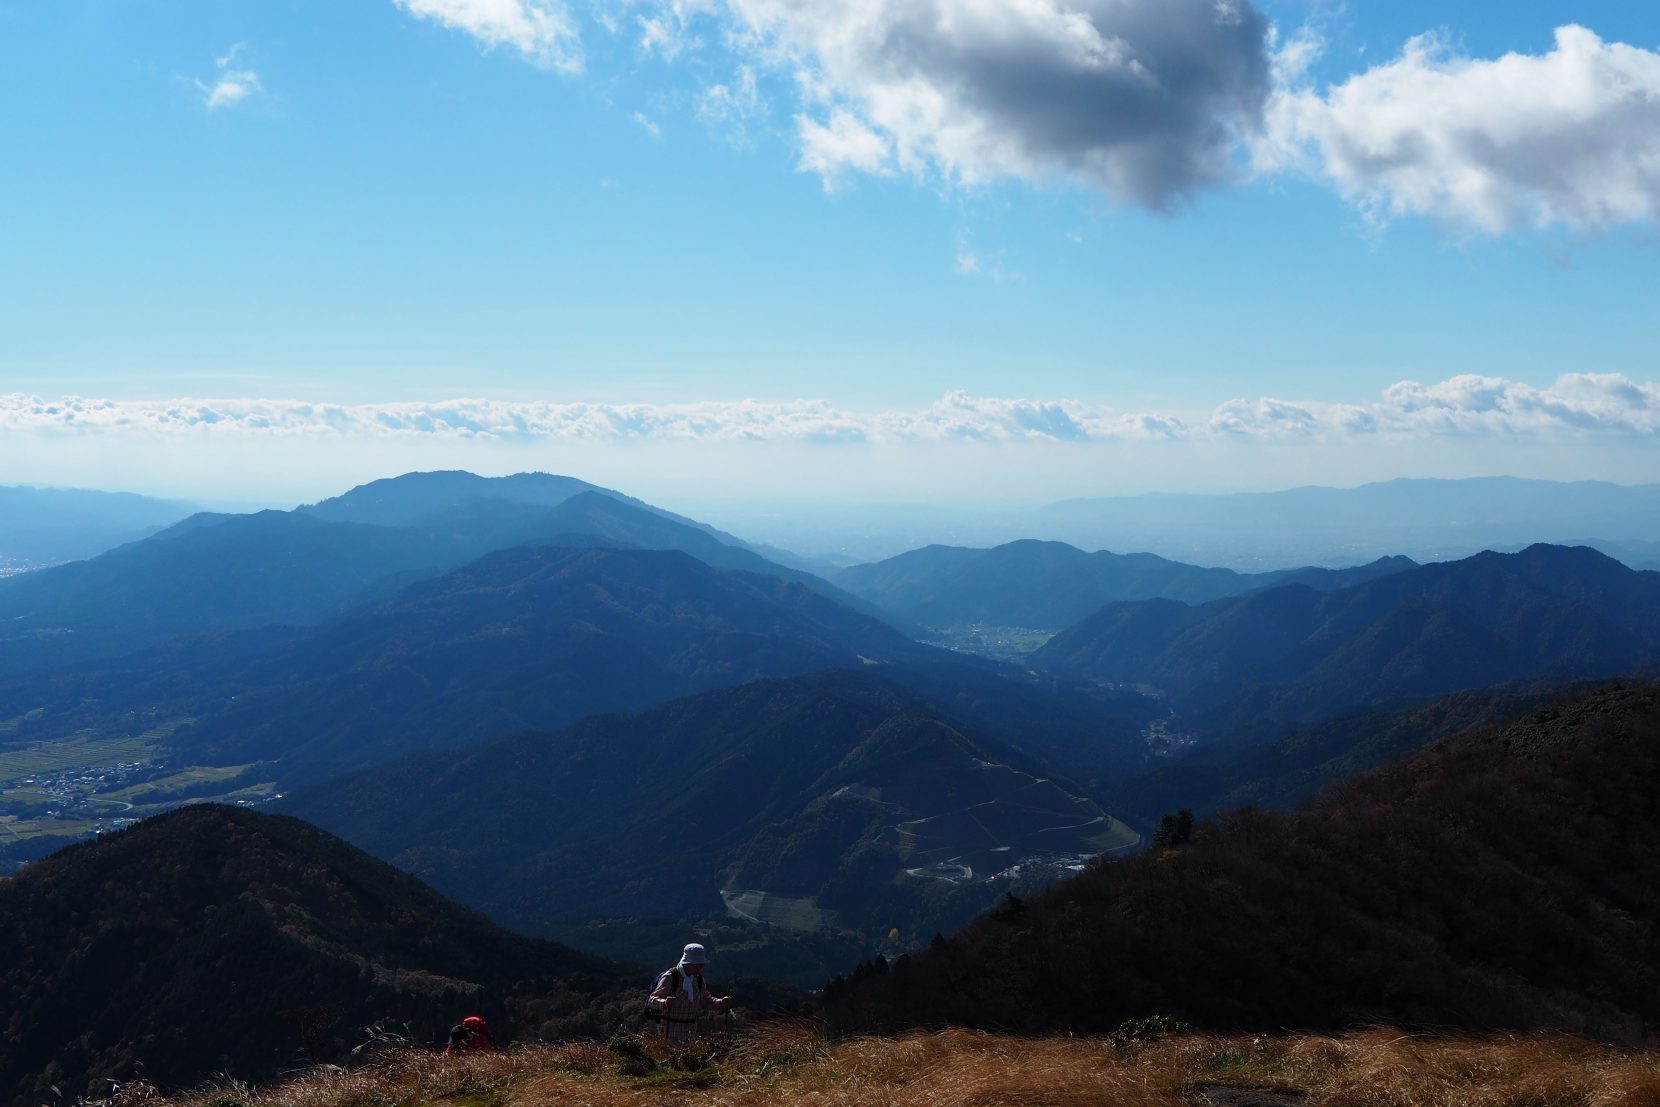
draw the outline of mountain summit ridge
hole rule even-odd
[[[1633,570],[1592,549],[1536,544],[1515,555],[1487,552],[1455,562],[1434,563],[1327,593],[1293,585],[1191,607],[1164,601],[1112,604],[1056,636],[1031,656],[1034,665],[1075,676],[1154,685],[1170,694],[1190,714],[1226,710],[1228,716],[1310,723],[1337,712],[1535,677],[1574,679],[1609,676],[1660,658],[1660,573]]]

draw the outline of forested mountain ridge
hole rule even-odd
[[[1147,553],[1118,554],[1106,550],[1089,553],[1061,542],[1022,540],[987,549],[931,545],[876,563],[851,567],[835,575],[834,582],[894,615],[926,626],[943,628],[982,624],[1056,630],[1072,625],[1109,602],[1164,598],[1192,604],[1233,596],[1280,584],[1301,583],[1323,591],[1343,587],[1415,566],[1408,558],[1386,558],[1350,569],[1300,569],[1251,574],[1185,564]]]
[[[64,1100],[107,1093],[109,1080],[143,1079],[176,1089],[220,1072],[244,1080],[267,1079],[294,1062],[341,1058],[371,1022],[386,1018],[425,1041],[473,1009],[490,1010],[503,1037],[602,1032],[602,1007],[638,988],[631,971],[560,946],[519,937],[445,899],[416,880],[306,823],[224,807],[189,807],[64,851],[0,882],[0,1007],[11,1021],[0,1028],[0,1104],[31,1107],[54,1098],[53,1084]]]
[[[1124,775],[1104,790],[1105,797],[1127,818],[1146,828],[1157,824],[1163,814],[1185,807],[1201,815],[1248,805],[1288,811],[1343,780],[1418,749],[1431,742],[1475,727],[1498,725],[1578,690],[1583,691],[1588,685],[1558,685],[1548,680],[1523,682],[1455,693],[1405,707],[1375,709],[1338,717],[1301,728],[1280,739],[1257,743],[1222,742],[1201,745],[1182,756],[1159,760],[1140,773]]]
[[[285,784],[318,779],[425,749],[450,748],[517,730],[558,728],[592,713],[639,709],[679,696],[764,677],[790,675],[824,668],[910,662],[959,664],[955,655],[915,642],[884,624],[775,576],[719,571],[680,551],[522,546],[488,555],[444,576],[418,581],[385,600],[313,629],[274,628],[174,640],[122,659],[0,680],[0,716],[12,748],[88,734],[136,737],[155,728],[162,753],[183,765],[260,765],[257,780]]]
[[[864,669],[768,680],[678,700],[640,715],[590,718],[558,734],[522,734],[442,756],[422,756],[299,791],[280,805],[407,869],[436,887],[527,933],[544,933],[548,923],[608,916],[690,921],[735,910],[768,918],[788,912],[787,929],[857,931],[872,949],[895,927],[907,940],[959,925],[991,903],[1001,889],[1137,840],[1076,788],[1051,779],[1034,750],[1009,746],[993,727],[959,716],[881,672]]]
[[[1032,1032],[1103,1031],[1130,1017],[1166,1012],[1210,1028],[1340,1027],[1361,1024],[1557,1029],[1637,1043],[1660,1021],[1660,727],[1660,686],[1648,683],[1607,688],[1547,707],[1508,725],[1468,731],[1330,789],[1311,809],[1287,815],[1245,809],[1199,824],[1187,841],[1179,824],[1144,855],[1093,866],[1080,876],[986,916],[929,951],[862,971],[825,993],[833,1026],[852,1031],[951,1023]]]
[[[936,652],[807,588],[769,576],[719,571],[679,551],[522,546],[493,553],[442,577],[423,581],[374,606],[237,666],[224,677],[221,706],[175,737],[176,744],[219,762],[283,759],[289,771],[311,777],[357,768],[421,748],[448,747],[518,729],[560,726],[597,712],[623,710],[746,680],[837,666],[934,657]]]
[[[1156,686],[1194,717],[1210,712],[1218,727],[1268,723],[1307,724],[1370,705],[1405,702],[1518,679],[1549,677],[1561,680],[1615,675],[1660,658],[1660,573],[1635,571],[1591,549],[1536,545],[1515,554],[1484,553],[1460,561],[1425,565],[1331,593],[1290,586],[1191,607],[1168,601],[1114,604],[1061,633],[1032,656],[1033,665],[1075,676]]]

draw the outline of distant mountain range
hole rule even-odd
[[[375,1021],[425,1044],[466,1014],[487,1012],[503,1040],[570,1033],[602,1035],[621,1006],[632,1010],[643,974],[549,943],[518,937],[436,894],[419,882],[306,823],[224,807],[194,807],[149,820],[127,831],[61,852],[0,883],[0,1004],[11,1024],[0,1037],[0,1102],[17,1105],[108,1096],[111,1082],[143,1081],[178,1090],[219,1074],[244,1081],[267,1080],[295,1064],[343,1060]]]
[[[1370,564],[1343,570],[1310,568],[1251,574],[1184,564],[1149,554],[1087,553],[1065,543],[1022,540],[989,549],[929,546],[877,563],[844,569],[833,577],[844,588],[897,617],[923,626],[945,628],[976,624],[1056,630],[1068,627],[1111,602],[1162,598],[1195,604],[1293,582],[1320,590],[1335,590],[1416,566],[1405,557],[1382,558]]]
[[[123,543],[140,539],[191,514],[197,509],[187,504],[131,494],[72,489],[0,486],[0,567],[30,568],[91,557]]]
[[[1493,477],[1455,480],[1399,479],[1351,488],[1305,487],[1276,492],[1221,495],[1152,495],[1063,501],[1040,510],[1025,530],[1091,547],[1154,549],[1171,556],[1234,566],[1312,562],[1324,564],[1359,563],[1387,554],[1404,554],[1424,561],[1464,556],[1487,548],[1596,539],[1612,542],[1660,540],[1660,485],[1619,485],[1595,481],[1563,482]]]
[[[1239,811],[1196,826],[1190,838],[1175,818],[1161,843],[1133,858],[1097,866],[1043,893],[1005,905],[942,943],[898,961],[867,966],[825,991],[833,1031],[849,1032],[955,1024],[1029,1033],[1101,1033],[1125,1020],[1163,1013],[1208,1028],[1257,1032],[1270,1027],[1337,1029],[1361,1024],[1427,1028],[1550,1029],[1638,1044],[1660,1019],[1660,818],[1660,687],[1650,684],[1605,690],[1551,705],[1510,725],[1473,730],[1331,789],[1308,811],[1291,814]]]
[[[1591,549],[1537,545],[1516,554],[1485,553],[1459,561],[1423,566],[1326,593],[1294,585],[1189,607],[1169,600],[1114,604],[1056,636],[1032,656],[1032,665],[1077,677],[1154,686],[1189,716],[1211,715],[1211,736],[1273,724],[1308,724],[1370,706],[1401,703],[1526,678],[1576,679],[1618,674],[1660,659],[1660,573],[1634,571]]]
[[[875,609],[808,572],[769,561],[746,546],[728,544],[714,531],[574,479],[540,474],[488,479],[461,473],[433,473],[391,478],[296,512],[193,516],[160,534],[92,558],[0,581],[0,673],[34,670],[127,653],[177,636],[261,627],[271,624],[310,625],[390,594],[413,581],[438,575],[497,549],[528,544],[682,550],[717,568],[746,570],[800,583],[872,615]]]
[[[501,550],[308,631],[278,629],[174,642],[114,661],[0,682],[0,718],[16,718],[13,740],[73,733],[88,726],[125,728],[131,718],[193,720],[171,736],[173,750],[194,763],[280,762],[279,780],[308,779],[377,763],[414,750],[444,748],[518,729],[557,727],[592,713],[632,709],[728,684],[831,667],[951,658],[806,587],[771,576],[717,570],[680,551],[522,546]]]
[[[827,504],[789,501],[718,507],[723,523],[744,533],[844,565],[876,562],[930,544],[991,548],[1023,537],[1064,542],[1082,549],[1154,553],[1180,562],[1258,572],[1300,565],[1351,566],[1398,554],[1422,561],[1455,559],[1488,549],[1518,549],[1537,542],[1595,546],[1625,561],[1627,545],[1638,546],[1636,568],[1656,567],[1649,544],[1660,542],[1660,486],[1482,477],[1465,479],[1398,479],[1346,488],[1318,487],[1208,495],[1160,493],[1074,499],[1039,507],[956,500]]]
[[[714,691],[636,715],[591,718],[561,733],[518,735],[468,750],[418,757],[299,791],[280,807],[326,827],[525,933],[545,933],[550,921],[636,917],[687,920],[735,912],[790,930],[854,930],[875,950],[896,927],[908,943],[964,923],[1009,887],[1044,883],[1090,855],[1134,845],[1138,836],[1044,768],[1042,738],[980,712],[961,714],[873,671],[832,671]],[[1133,743],[1135,731],[1098,717],[1094,737],[1101,745]],[[1012,731],[1025,748],[1001,740]]]

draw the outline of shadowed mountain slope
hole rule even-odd
[[[1041,772],[1029,753],[969,729],[934,702],[869,671],[834,671],[744,685],[670,703],[640,715],[588,719],[558,734],[521,734],[461,753],[420,757],[304,790],[284,801],[284,809],[322,824],[510,925],[535,934],[550,921],[615,915],[691,919],[732,910],[794,929],[854,929],[873,939],[897,926],[910,935],[964,922],[1011,882],[1079,859],[1136,840],[1090,801]]]
[[[429,518],[420,525],[431,533],[468,535],[481,552],[528,543],[590,544],[685,552],[715,568],[770,575],[804,585],[847,606],[886,621],[893,617],[809,572],[767,559],[751,548],[713,530],[608,493],[582,492],[549,509],[529,507],[504,501],[479,501]],[[592,542],[576,541],[576,536],[591,536]]]
[[[1468,732],[1331,789],[1311,810],[1294,814],[1241,811],[1200,824],[1190,840],[1105,865],[981,919],[935,948],[826,991],[833,1026],[860,1030],[947,1023],[1035,1032],[1107,1030],[1125,1018],[1165,1012],[1214,1028],[1331,1027],[1374,1023],[1495,1028],[1552,1027],[1636,1043],[1660,1021],[1660,731],[1660,688],[1651,684],[1609,689],[1554,705],[1506,726]]]
[[[195,719],[173,736],[174,748],[197,764],[277,760],[284,780],[366,766],[416,749],[448,747],[517,729],[558,727],[595,712],[635,709],[678,696],[753,679],[839,666],[948,657],[801,586],[769,576],[721,572],[679,552],[522,546],[494,553],[444,576],[420,582],[378,604],[309,632],[260,631],[240,639],[163,647],[100,668],[15,679],[0,687],[0,711],[18,719],[13,739],[21,741],[129,719]]]
[[[1186,808],[1199,815],[1245,806],[1290,810],[1336,783],[1463,730],[1506,722],[1570,692],[1570,688],[1539,680],[1456,693],[1405,708],[1347,715],[1297,730],[1284,738],[1257,744],[1202,744],[1187,754],[1160,761],[1141,774],[1122,777],[1101,790],[1117,811],[1141,827],[1155,828],[1164,814]]]
[[[143,822],[124,832],[61,852],[0,883],[0,1007],[11,1021],[0,1029],[0,1103],[33,1105],[53,1099],[55,1084],[65,1100],[107,1093],[109,1080],[145,1079],[175,1089],[221,1073],[245,1080],[267,1079],[297,1061],[339,1059],[367,1025],[382,1018],[406,1022],[421,1041],[468,1013],[485,1012],[504,1037],[600,1031],[600,1003],[635,975],[598,959],[512,934],[332,836],[299,821],[222,807],[193,807]]]
[[[1195,604],[1287,583],[1302,583],[1322,591],[1345,587],[1415,566],[1406,558],[1389,558],[1347,570],[1309,569],[1253,574],[1187,565],[1150,554],[1088,553],[1063,543],[1023,540],[988,549],[930,546],[877,563],[852,567],[836,575],[835,582],[883,609],[926,626],[949,627],[983,624],[1057,630],[1072,625],[1110,602],[1163,598]]]
[[[182,741],[233,762],[279,756],[290,764],[336,769],[368,764],[422,746],[447,746],[523,727],[560,725],[596,712],[640,707],[681,695],[769,675],[787,675],[826,667],[932,656],[926,648],[797,584],[766,576],[720,572],[680,552],[520,547],[495,553],[441,578],[415,585],[371,610],[340,622],[244,672],[250,691]]]
[[[1594,550],[1537,545],[1514,555],[1484,553],[1461,561],[1427,565],[1332,593],[1292,586],[1192,607],[1169,601],[1111,605],[1058,635],[1033,655],[1032,664],[1075,676],[1154,685],[1196,717],[1209,712],[1233,726],[1247,719],[1309,724],[1346,711],[1534,677],[1585,678],[1617,674],[1660,657],[1660,573],[1633,571]]]

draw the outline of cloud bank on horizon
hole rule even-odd
[[[773,75],[789,101],[801,169],[819,175],[830,189],[856,176],[898,176],[947,187],[1010,180],[1042,185],[1064,180],[1149,210],[1170,211],[1196,192],[1264,175],[1295,173],[1326,182],[1375,222],[1412,214],[1483,235],[1558,225],[1581,231],[1660,220],[1660,53],[1601,39],[1584,26],[1561,26],[1547,53],[1485,59],[1462,56],[1444,35],[1429,33],[1409,40],[1398,57],[1320,89],[1306,78],[1322,44],[1311,27],[1286,37],[1248,0],[614,0],[597,8],[596,25],[666,62],[722,50],[731,56],[735,81],[708,89],[717,102],[746,81],[751,113],[766,108],[753,94],[755,71]],[[545,65],[572,73],[583,70],[582,20],[558,0],[393,0],[399,7]]]
[[[1634,381],[1620,374],[1572,373],[1543,388],[1500,378],[1463,374],[1432,385],[1407,380],[1391,386],[1374,402],[1357,404],[1235,399],[1199,415],[1121,412],[1073,401],[978,397],[954,391],[922,410],[861,412],[814,400],[788,402],[720,401],[674,404],[566,403],[475,399],[347,405],[288,400],[125,400],[70,398],[55,400],[17,394],[0,397],[0,431],[58,436],[178,435],[523,441],[696,443],[899,444],[937,442],[1058,443],[1177,441],[1322,441],[1493,437],[1548,440],[1637,439],[1660,435],[1660,383]]]

